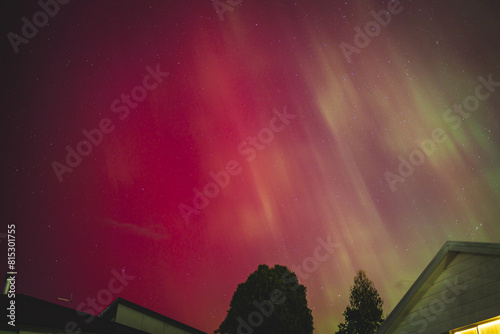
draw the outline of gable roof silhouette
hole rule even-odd
[[[161,314],[122,298],[119,297],[113,301],[107,308],[103,310],[98,316],[104,318],[109,317],[116,313],[119,304],[120,304],[152,317],[176,327],[184,330],[194,334],[206,334],[206,333],[197,329]]]
[[[397,326],[405,317],[412,308],[432,285],[434,281],[447,267],[450,263],[458,254],[463,253],[492,256],[500,256],[500,243],[494,243],[468,242],[451,241],[447,241],[427,266],[421,274],[403,297],[376,332],[376,334],[383,334],[393,326]]]
[[[100,334],[118,333],[129,334],[147,334],[146,332],[139,330],[94,316],[91,321],[87,321],[92,315],[82,312],[78,312],[74,309],[23,294],[15,294],[16,317],[15,322],[17,331],[20,328],[34,330],[39,329],[50,330],[54,333],[65,332],[65,328],[69,322],[77,323],[75,328],[80,328],[82,332]],[[1,305],[7,305],[11,302],[7,295],[0,295]],[[0,329],[7,330],[13,330],[13,327],[2,321],[0,325]]]

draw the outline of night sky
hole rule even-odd
[[[122,297],[211,334],[225,317],[234,290],[261,264],[280,264],[301,269],[320,244],[318,237],[335,244],[335,251],[300,280],[305,286],[317,334],[332,333],[341,321],[356,270],[364,269],[384,299],[384,313],[389,313],[446,240],[500,242],[500,137],[499,130],[500,84],[500,7],[497,0],[387,1],[190,0],[186,1],[73,1],[46,9],[53,15],[36,14],[43,9],[34,1],[4,1],[0,2],[1,60],[2,194],[1,202],[2,238],[7,232],[7,224],[16,223],[17,259],[16,291],[66,306],[56,298],[73,296],[74,309],[106,288],[114,273],[135,276],[114,298]],[[394,13],[377,17],[383,24],[369,24],[379,12],[390,8]],[[7,246],[4,237],[0,246],[4,255]],[[40,27],[29,28],[34,17]]]

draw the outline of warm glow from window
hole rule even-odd
[[[500,334],[500,320],[497,320],[492,322],[481,325],[478,326],[480,334]]]
[[[452,334],[500,334],[500,316],[494,318],[476,323],[477,324],[472,324],[468,326],[461,327],[461,329],[456,329],[449,332]]]

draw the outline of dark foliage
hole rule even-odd
[[[336,334],[374,334],[383,322],[383,310],[382,308],[383,302],[372,282],[367,278],[366,273],[361,269],[354,278],[354,286],[351,287],[350,291],[349,304],[343,314],[344,315],[345,323],[339,324],[339,328]]]
[[[243,333],[248,334],[252,333],[257,334],[311,334],[313,330],[313,320],[311,311],[307,305],[305,286],[299,284],[296,275],[285,266],[277,265],[270,269],[267,265],[259,265],[258,269],[247,278],[246,282],[239,284],[232,298],[226,318],[214,333],[229,334]]]

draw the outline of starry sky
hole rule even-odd
[[[211,334],[224,318],[234,290],[261,264],[301,267],[319,245],[318,237],[336,244],[335,251],[299,281],[307,287],[308,306],[313,310],[315,334],[333,333],[342,317],[356,270],[364,269],[384,299],[384,313],[389,313],[446,240],[499,242],[500,185],[499,124],[500,88],[499,7],[496,0],[400,1],[398,5],[385,1],[250,1],[61,1],[58,12],[53,5],[46,16],[36,1],[1,1],[0,6],[1,53],[2,223],[0,246],[6,253],[6,225],[16,223],[17,255],[17,292],[54,302],[73,293],[73,308],[104,290],[115,272],[135,277],[113,298],[122,297]],[[394,13],[377,17],[383,24],[373,25],[374,15],[390,8]],[[96,312],[108,305],[98,304]]]

